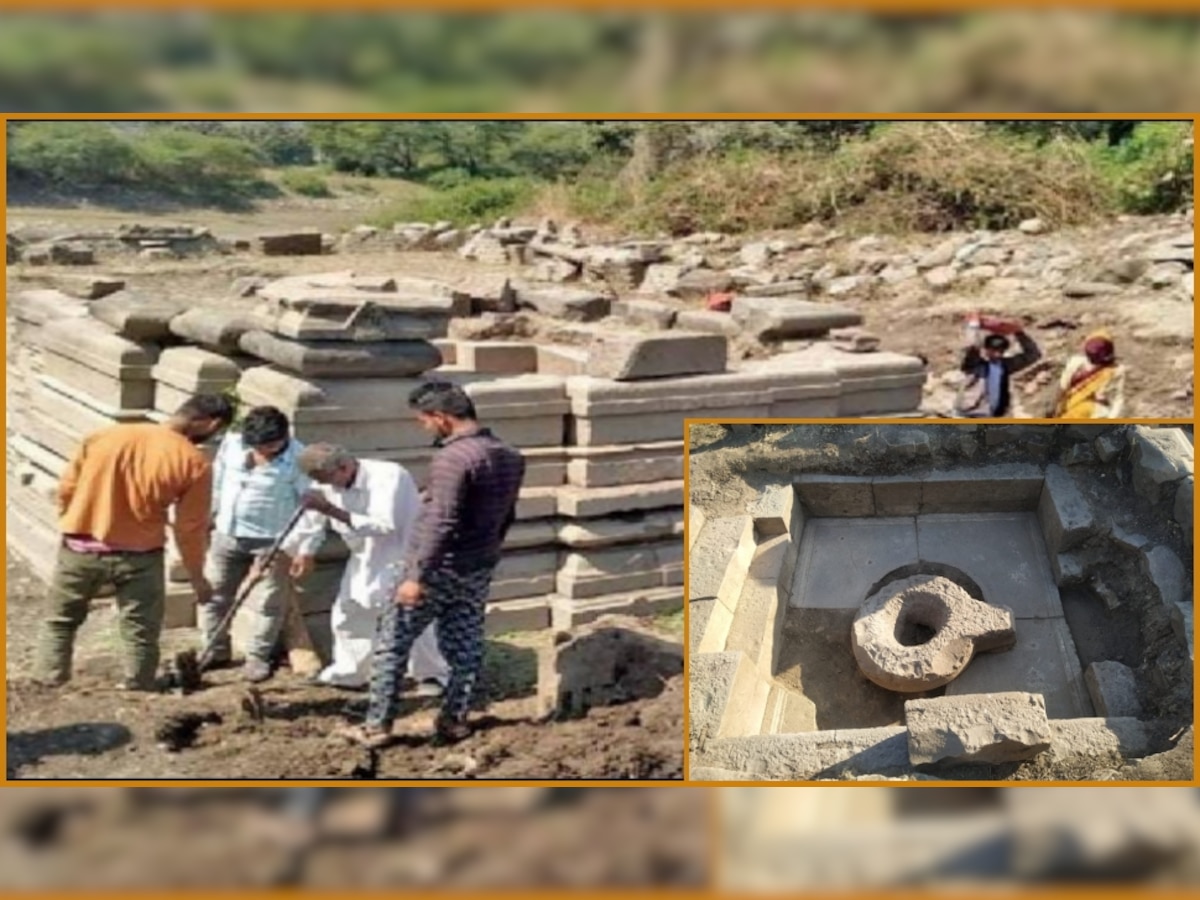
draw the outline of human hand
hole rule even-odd
[[[315,567],[315,558],[311,555],[298,555],[292,559],[289,569],[289,573],[292,578],[298,580],[303,578],[310,574]]]
[[[301,497],[300,502],[300,506],[305,509],[328,515],[333,508],[333,504],[328,499],[322,492],[315,490],[311,490],[304,493]]]
[[[412,580],[406,580],[399,587],[396,592],[395,601],[398,605],[411,609],[419,605],[422,597],[422,589],[419,582]]]
[[[205,577],[202,576],[192,580],[192,586],[195,596],[197,605],[207,605],[212,602],[213,596],[213,588],[211,584]]]

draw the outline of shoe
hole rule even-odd
[[[440,719],[436,722],[434,740],[435,745],[444,746],[458,743],[471,736],[471,729],[467,721],[450,721]]]
[[[437,679],[432,678],[421,681],[417,686],[415,690],[416,696],[426,698],[438,698],[443,696],[445,692],[445,685]]]
[[[272,676],[272,671],[269,663],[258,659],[246,659],[242,669],[242,677],[247,681],[251,683],[259,683],[267,680]]]
[[[340,729],[336,732],[339,737],[369,749],[380,749],[394,743],[396,738],[389,728],[381,726],[376,726],[365,724]]]

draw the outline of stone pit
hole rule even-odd
[[[1192,449],[1190,429],[1145,426],[965,425],[770,425],[743,441],[731,431],[723,442],[692,450],[688,569],[691,714],[691,777],[696,780],[817,780],[880,775],[891,777],[1082,779],[1170,749],[1192,719],[1191,531]],[[721,496],[754,497],[735,506]]]

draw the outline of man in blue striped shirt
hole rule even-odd
[[[239,432],[228,432],[215,458],[212,503],[214,527],[207,560],[208,578],[213,587],[212,601],[198,607],[198,623],[206,641],[210,639],[257,558],[266,551],[285,527],[311,483],[295,464],[302,445],[291,437],[288,417],[275,407],[265,406],[248,410]],[[272,571],[265,573],[248,608],[253,610],[255,623],[243,670],[246,680],[262,682],[271,676],[271,657],[282,627],[289,585],[286,561],[281,556]],[[215,665],[228,664],[232,656],[228,632],[212,656]]]

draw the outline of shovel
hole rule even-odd
[[[171,688],[185,694],[200,687],[202,673],[211,660],[220,641],[228,631],[236,614],[262,578],[269,570],[281,550],[282,544],[298,523],[305,510],[299,505],[281,532],[276,538],[262,560],[255,566],[254,573],[243,582],[228,609],[210,638],[198,655],[194,649],[185,650],[175,655],[168,677]]]

